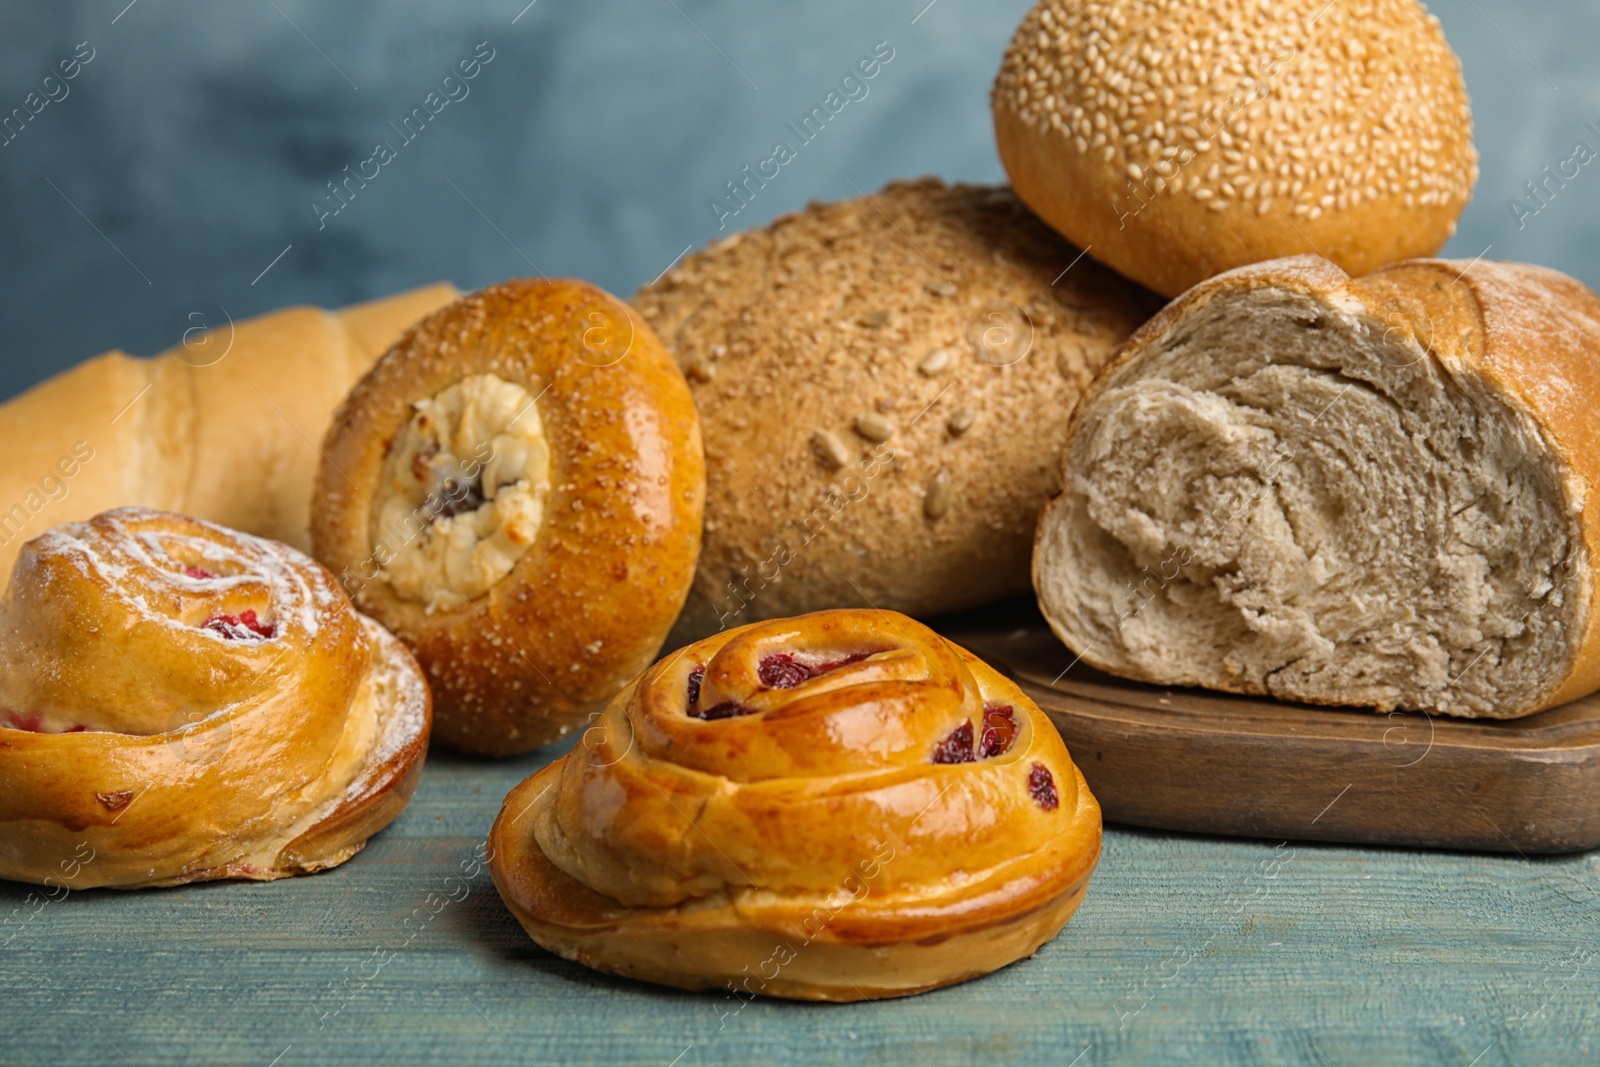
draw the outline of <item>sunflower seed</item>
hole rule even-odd
[[[951,486],[951,475],[948,468],[941,468],[929,482],[925,492],[924,503],[924,512],[927,518],[937,520],[947,513],[952,503],[953,493]]]
[[[830,469],[840,469],[851,461],[851,453],[837,435],[827,430],[818,429],[814,431],[811,440],[812,449],[820,461]]]
[[[875,412],[866,412],[857,416],[853,423],[855,431],[861,436],[872,442],[882,442],[888,440],[895,432],[895,425],[883,416]]]
[[[941,348],[930,352],[918,363],[918,370],[923,376],[932,377],[941,373],[949,367],[953,355],[949,349]]]

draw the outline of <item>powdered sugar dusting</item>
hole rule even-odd
[[[90,730],[141,736],[178,732],[225,712],[225,705],[290,682],[298,656],[343,656],[343,642],[362,633],[353,606],[323,567],[291,547],[189,517],[139,508],[124,508],[48,531],[24,546],[13,571],[8,621],[19,645],[9,655],[27,655],[28,668],[0,692],[0,704],[40,713],[43,730],[54,732],[85,723]],[[80,625],[101,639],[84,659],[66,651],[53,655],[55,627]],[[127,672],[148,698],[129,701],[94,681]]]
[[[282,637],[315,638],[320,614],[337,608],[343,596],[309,557],[286,545],[195,519],[139,508],[121,508],[86,522],[55,527],[30,544],[32,555],[69,560],[81,575],[118,595],[142,622],[206,632],[219,642],[230,638],[224,627],[206,627],[207,618],[238,617],[245,611],[254,611],[263,628],[247,627],[258,641]],[[199,619],[192,610],[173,611],[158,605],[162,602],[185,605],[203,600]]]
[[[367,762],[369,769],[384,764],[408,745],[426,728],[430,697],[424,678],[400,643],[376,622],[363,618],[373,650],[373,696],[379,707],[379,733]],[[347,796],[361,791],[364,776],[360,776],[347,791]]]

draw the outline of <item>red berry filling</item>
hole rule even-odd
[[[213,579],[217,576],[209,571],[201,567],[195,566],[186,566],[183,573],[188,577],[199,580],[206,580]]]
[[[37,711],[26,713],[7,711],[0,714],[0,727],[35,733],[53,732],[45,729],[43,722],[43,713]],[[82,732],[88,729],[86,725],[79,724],[60,732],[69,733]]]
[[[1002,754],[1009,749],[1015,740],[1018,731],[1013,706],[985,706],[983,714],[983,727],[975,750],[974,743],[975,729],[970,721],[964,722],[939,743],[933,755],[933,762],[946,764],[969,762]]]
[[[797,661],[791,653],[775,653],[764,657],[758,665],[757,673],[762,686],[768,689],[784,689],[793,688],[814,677],[868,657],[872,652],[859,652],[835,660],[813,665]],[[705,671],[705,667],[695,667],[689,674],[687,682],[688,716],[705,721],[712,721],[755,714],[758,709],[747,707],[734,701],[727,701],[702,710],[696,706],[700,696]]]
[[[248,609],[236,615],[228,615],[220,614],[211,616],[202,624],[203,628],[211,630],[229,640],[242,640],[253,641],[272,638],[275,634],[275,624],[260,621],[255,611]]]
[[[936,747],[933,757],[933,763],[946,764],[973,762],[975,758],[973,746],[974,732],[972,723],[968,721],[963,723],[954,730]]]
[[[702,687],[705,670],[701,665],[691,669],[687,682],[688,716],[704,721],[713,721],[753,714],[758,710],[741,705],[734,701],[726,701],[707,708],[697,707]]]
[[[756,713],[758,709],[746,707],[732,701],[726,701],[705,709],[692,709],[688,712],[689,716],[704,721],[713,721],[748,715]]]
[[[782,689],[793,688],[816,676],[864,659],[873,653],[863,652],[851,654],[840,659],[814,665],[803,664],[787,653],[776,653],[764,657],[758,667],[758,677],[764,686],[771,689]]]
[[[1016,737],[1018,730],[1012,706],[988,706],[984,708],[983,727],[977,752],[978,758],[987,758],[1002,754],[1010,748]]]
[[[1028,779],[1029,793],[1044,811],[1050,811],[1057,808],[1059,801],[1051,772],[1043,764],[1035,763],[1031,768]]]
[[[758,675],[762,684],[768,688],[783,689],[796,687],[811,677],[811,671],[804,665],[795,661],[792,655],[779,653],[767,656],[759,664]]]

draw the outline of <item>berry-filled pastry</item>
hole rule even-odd
[[[688,591],[699,551],[705,478],[699,422],[685,380],[647,325],[620,301],[585,282],[513,280],[465,297],[421,321],[362,379],[340,407],[326,436],[312,514],[314,554],[336,572],[357,603],[413,647],[433,687],[439,739],[464,751],[501,756],[547,745],[599,709],[654,658]]]
[[[835,610],[744,626],[685,647],[653,666],[612,702],[572,752],[511,791],[491,832],[491,870],[502,897],[536,943],[601,971],[690,989],[723,988],[737,994],[843,1001],[906,995],[978,977],[1030,955],[1063,928],[1083,897],[1101,845],[1101,812],[1053,725],[1017,687],[979,659],[905,616],[887,611]]]
[[[292,548],[187,517],[126,507],[48,531],[22,547],[0,610],[0,878],[76,888],[157,886],[218,879],[268,880],[332,867],[349,858],[405,808],[422,767],[430,724],[430,698],[419,668],[402,644],[356,611],[325,569]]]

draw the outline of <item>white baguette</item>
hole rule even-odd
[[[149,360],[114,351],[95,357],[0,405],[0,440],[5,442],[6,463],[0,469],[0,575],[7,574],[22,544],[51,526],[81,520],[120,506],[136,505],[187,514],[310,550],[308,515],[319,440],[338,401],[406,327],[456,296],[453,286],[438,284],[334,312],[301,306],[224,326]]]

